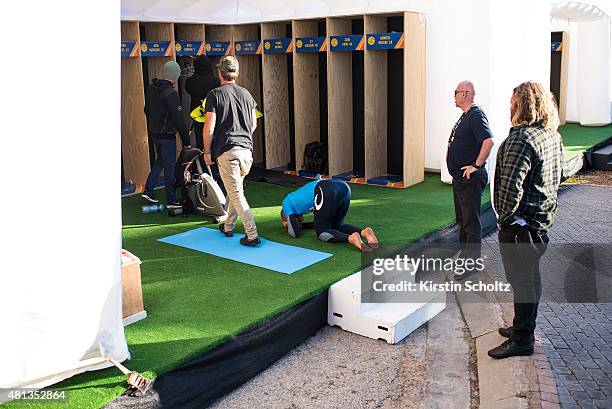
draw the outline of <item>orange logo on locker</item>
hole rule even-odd
[[[265,49],[268,50],[270,49],[271,45],[269,41],[266,41],[264,45]]]
[[[332,38],[331,42],[331,46],[336,47],[338,44],[338,39],[336,38]]]
[[[296,44],[297,48],[301,48],[303,46],[303,42],[301,40],[297,40]]]
[[[208,42],[206,45],[206,51],[209,52],[211,51],[211,46]]]
[[[182,48],[181,44],[177,43],[176,42],[175,49],[178,52],[180,52]]]
[[[148,48],[147,44],[143,43],[141,46],[141,51],[143,52],[147,52]]]
[[[368,45],[373,45],[375,44],[375,40],[374,36],[369,36],[368,39]]]
[[[241,49],[241,47],[240,43],[236,43],[235,45],[235,49],[238,53]]]

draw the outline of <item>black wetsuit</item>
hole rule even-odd
[[[327,242],[347,242],[349,234],[362,231],[357,227],[344,223],[344,219],[348,211],[351,198],[351,190],[347,183],[343,181],[330,179],[310,182],[299,189],[289,194],[283,201],[283,209],[288,221],[288,232],[293,237],[299,237],[300,227],[305,229],[314,227],[319,239]],[[310,212],[314,210],[314,223],[301,223],[299,216]]]
[[[343,181],[330,179],[321,181],[315,186],[314,203],[314,225],[317,236],[320,240],[328,242],[348,242],[348,236],[356,232],[360,233],[361,229],[355,226],[345,223],[344,219],[347,215],[350,204],[351,196],[351,190],[348,184]]]

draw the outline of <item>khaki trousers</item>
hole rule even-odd
[[[247,149],[236,147],[230,150],[225,152],[217,158],[221,178],[227,192],[228,200],[228,216],[225,222],[225,230],[230,231],[234,230],[238,216],[241,220],[249,240],[258,236],[255,222],[249,205],[244,195],[243,184],[244,177],[248,174],[253,163],[252,152]]]

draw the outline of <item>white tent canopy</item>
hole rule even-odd
[[[13,59],[6,59],[0,68],[0,74],[5,80],[5,94],[11,102],[4,104],[5,125],[3,145],[1,151],[0,172],[5,193],[1,202],[3,240],[0,273],[0,321],[3,327],[0,342],[0,388],[30,387],[41,388],[84,371],[109,366],[102,355],[122,361],[129,356],[122,323],[120,253],[121,247],[120,154],[121,150],[119,55],[117,45],[120,39],[118,6],[103,2],[96,7],[96,19],[80,18],[74,14],[90,15],[90,7],[73,2],[38,3],[34,14],[31,3],[17,2],[8,7],[13,17],[0,24],[0,32],[4,38],[18,38],[22,44],[37,44],[35,56],[30,54],[29,64],[20,64]],[[84,69],[78,55],[58,55],[58,49],[69,42],[74,50],[91,50],[91,44],[96,44],[96,58],[100,60]],[[0,390],[0,402],[9,396]],[[78,37],[74,33],[88,33]]]
[[[551,15],[556,18],[561,18],[570,20],[574,22],[591,22],[603,20],[610,17],[609,16],[605,8],[606,5],[603,1],[601,7],[596,4],[588,4],[580,2],[570,1],[554,1],[551,10]],[[609,8],[609,1],[607,5]]]

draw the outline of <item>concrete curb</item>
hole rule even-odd
[[[530,408],[545,409],[560,408],[558,393],[552,369],[540,343],[536,341],[535,353],[531,356],[496,360],[487,355],[488,350],[500,344],[506,339],[497,333],[498,327],[511,325],[513,314],[512,298],[502,300],[498,299],[492,294],[487,294],[487,299],[475,300],[464,292],[456,292],[456,298],[476,348],[476,353],[480,409],[525,409]],[[490,222],[483,223],[485,235],[491,232],[490,219],[494,217],[492,209],[488,208],[483,213],[482,219]],[[493,283],[492,275],[486,270],[474,275],[471,281],[480,280],[485,283]],[[446,237],[457,227],[447,228]]]
[[[547,393],[548,403],[554,403],[554,397],[556,390],[553,377],[547,378],[552,372],[547,358],[544,354],[541,346],[538,346],[535,354],[528,357],[515,357],[507,359],[498,360],[491,358],[487,355],[488,350],[497,346],[505,340],[497,331],[499,327],[508,325],[504,317],[509,315],[512,311],[512,304],[502,304],[494,300],[482,301],[476,303],[466,298],[465,293],[456,293],[458,302],[471,336],[476,346],[476,355],[480,408],[503,409],[553,408],[542,404],[542,393]],[[548,383],[542,392],[540,388],[540,375],[538,368],[542,371],[542,380]],[[488,276],[481,275],[474,278],[486,282],[493,282]]]

